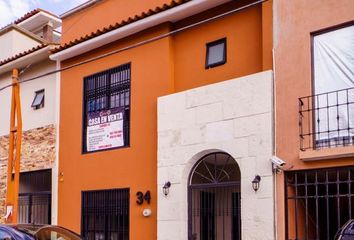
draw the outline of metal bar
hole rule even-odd
[[[285,238],[288,239],[289,239],[289,219],[288,221],[289,216],[289,212],[288,201],[289,201],[288,196],[288,189],[289,185],[288,174],[292,174],[290,173],[285,173],[284,179],[285,183],[284,189],[285,197]]]
[[[329,229],[330,225],[329,220],[329,201],[328,194],[329,196],[328,189],[328,171],[326,171],[326,181],[325,179],[326,187],[326,224],[327,228],[326,226],[327,240],[331,239],[330,238]]]
[[[29,202],[28,217],[28,223],[32,223],[32,210],[33,200],[32,202],[33,198],[33,195],[29,195]]]
[[[209,168],[205,162],[204,160],[203,163],[211,178],[211,182],[215,182],[215,179],[211,172]],[[203,174],[198,173],[201,175]]]
[[[224,188],[220,190],[222,190],[222,194],[221,201],[222,202],[221,209],[219,207],[219,216],[223,217],[222,218],[222,240],[225,240],[225,215],[227,215],[228,202],[228,198],[226,189]],[[233,202],[231,201],[232,202],[231,205],[232,205],[231,208],[233,211]],[[232,235],[233,233],[233,228],[232,226],[231,233]],[[233,214],[231,214],[232,217],[231,222],[233,219]],[[216,204],[217,207],[220,204]],[[218,232],[217,230],[216,228],[216,232]],[[225,202],[226,199],[226,204]],[[233,224],[232,225],[233,227]]]
[[[348,194],[339,194],[341,195],[336,196],[338,195],[330,195],[326,197],[327,196],[320,196],[317,198],[324,199],[328,197],[330,199],[336,199],[338,197],[348,197]],[[306,197],[304,196],[299,196],[295,197],[296,196],[292,197],[288,197],[288,199],[293,200],[297,199],[298,200],[302,200],[306,199]],[[307,198],[310,199],[316,199],[316,197],[314,196],[308,196]],[[351,194],[349,195],[354,197],[354,194]]]
[[[351,170],[352,169],[348,168],[348,202],[349,212],[348,210],[349,214],[349,219],[352,219],[352,213],[351,198],[352,198],[351,193],[351,184],[354,184],[354,182],[351,182]]]
[[[320,236],[319,231],[319,214],[318,203],[319,205],[318,200],[318,173],[319,172],[315,171],[315,182],[316,186],[315,189],[316,193],[315,191],[316,199],[316,210],[315,208],[316,212],[316,240],[319,240]]]
[[[217,171],[216,173],[217,161],[217,153],[215,153],[214,158],[214,174],[213,178],[216,183]]]
[[[23,196],[38,195],[46,195],[51,194],[51,191],[42,191],[40,192],[23,193],[19,193],[19,196]]]
[[[337,181],[336,185],[337,191],[337,198],[336,196],[337,204],[337,229],[340,229],[341,224],[340,223],[340,196],[339,198],[340,192],[340,182],[339,184],[340,180],[339,171],[336,172]]]
[[[188,239],[191,240],[192,240],[192,233],[193,229],[195,226],[195,219],[194,217],[194,222],[192,222],[192,218],[194,211],[195,211],[193,202],[192,201],[192,193],[193,193],[191,188],[188,188]]]
[[[327,106],[327,112],[326,110],[327,114],[327,138],[330,139],[330,125],[329,110],[329,101],[328,96],[330,95],[326,94]]]
[[[295,225],[296,239],[298,239],[298,212],[297,199],[295,199]],[[297,184],[298,180],[297,177],[297,173],[295,173],[295,196],[298,196],[298,189]]]
[[[200,173],[197,171],[193,172],[198,175],[206,180],[207,180],[211,183],[215,181],[214,180],[205,176],[203,175],[205,174]],[[211,174],[210,172],[209,175]]]
[[[230,158],[232,157],[230,156],[228,156],[228,157],[220,172],[219,173],[218,178],[217,176],[216,181],[219,181],[220,178],[223,171],[224,171],[225,167],[228,163]]]
[[[318,133],[320,132],[320,119],[319,104],[320,104],[319,101],[319,97],[317,94],[316,98],[317,102],[316,108],[317,114],[317,120],[316,118],[317,126],[317,132],[316,137],[317,139],[321,137],[320,136]],[[315,145],[317,144],[313,144],[313,148],[315,149],[318,147]],[[315,143],[315,140],[314,138],[314,143]]]
[[[337,135],[339,138],[340,134],[340,132],[339,128],[340,130],[339,121],[340,118],[339,113],[339,108],[338,104],[339,100],[338,95],[338,90],[336,93],[336,99],[337,107],[336,105],[337,114],[337,118],[336,116],[337,122]],[[336,141],[336,146],[338,146],[338,141]]]
[[[350,120],[349,105],[349,91],[347,88],[346,93],[346,99],[347,107],[346,105],[347,115],[347,121],[348,135],[348,139],[350,136]],[[351,142],[347,143],[350,144],[350,143]]]
[[[326,105],[322,107],[318,106],[318,107],[309,108],[309,109],[302,110],[302,113],[309,112],[313,112],[315,110],[319,109],[319,110],[323,109],[327,109],[327,107],[336,107],[337,105],[340,106],[344,106],[348,104],[349,104],[349,105],[354,103],[354,102],[349,101],[347,104],[347,102],[343,103],[329,104],[328,106]],[[316,95],[312,96],[314,97],[318,96]],[[351,90],[353,89],[348,89]]]
[[[300,144],[300,150],[303,150],[304,149],[303,144],[304,139],[303,138],[303,126],[302,122],[303,118],[302,109],[303,104],[302,100],[299,100],[299,128]]]
[[[314,123],[315,123],[315,121],[314,112],[311,113],[311,117],[309,111],[307,115],[308,121],[308,131],[314,131],[311,129],[315,129],[315,127],[316,127]],[[311,141],[314,142],[314,136],[310,136],[308,139],[309,142],[308,145],[310,149],[313,145],[311,142]],[[310,98],[307,98],[307,104],[309,110],[310,108]],[[313,105],[314,103],[313,99],[312,97],[312,101],[311,105],[313,109]],[[312,122],[312,126],[311,124]]]
[[[354,87],[352,87],[348,88],[339,90],[335,90],[324,93],[317,94],[313,95],[309,95],[302,97],[298,98],[301,99],[303,99],[315,96],[319,96],[327,94],[334,93],[339,91],[343,91],[347,89],[352,90],[350,89],[354,89]]]
[[[193,189],[210,188],[221,187],[236,186],[240,186],[240,181],[232,181],[228,182],[223,182],[207,184],[195,184],[188,186]]]
[[[305,239],[308,240],[308,233],[309,223],[308,218],[309,220],[308,207],[308,197],[307,180],[307,172],[305,172],[305,186],[306,184],[305,189]]]

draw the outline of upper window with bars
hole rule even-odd
[[[84,153],[115,148],[120,147],[129,146],[130,107],[130,83],[131,73],[130,64],[126,64],[91,75],[84,78],[84,112],[83,147],[83,151]]]

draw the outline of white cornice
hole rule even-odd
[[[49,59],[49,53],[50,49],[54,46],[47,46],[34,52],[14,60],[7,63],[1,66],[0,67],[0,74],[10,71],[15,68],[21,69],[31,64],[42,61],[45,59]]]
[[[222,4],[231,0],[194,0],[178,6],[174,7],[170,9],[124,26],[88,40],[61,51],[50,56],[50,60],[62,61],[79,55],[118,40],[154,26],[167,22],[175,22],[188,17],[204,11]]]
[[[60,15],[60,18],[65,18],[77,12],[94,4],[102,0],[90,0],[86,2],[85,2],[70,10]]]

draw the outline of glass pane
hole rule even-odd
[[[219,44],[212,46],[209,47],[208,58],[208,65],[210,65],[221,62],[224,60],[224,52],[225,44],[223,43],[219,43]]]
[[[130,102],[130,93],[128,90],[125,94],[125,106],[129,106]]]
[[[44,99],[44,91],[39,91],[41,92],[36,92],[36,95],[32,104],[32,107],[36,107],[42,104]]]

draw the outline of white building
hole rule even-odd
[[[26,81],[20,84],[20,92],[23,126],[20,184],[19,211],[19,222],[46,223],[56,223],[56,175],[55,171],[56,153],[56,126],[58,115],[57,103],[59,80],[55,74],[40,76],[56,69],[55,63],[49,60],[49,50],[57,45],[60,39],[60,33],[54,30],[61,26],[61,20],[56,16],[40,9],[36,9],[10,24],[0,29],[0,150],[0,222],[4,221],[4,213],[5,207],[7,160],[8,152],[11,100],[11,77],[13,68],[20,71],[19,81]]]

